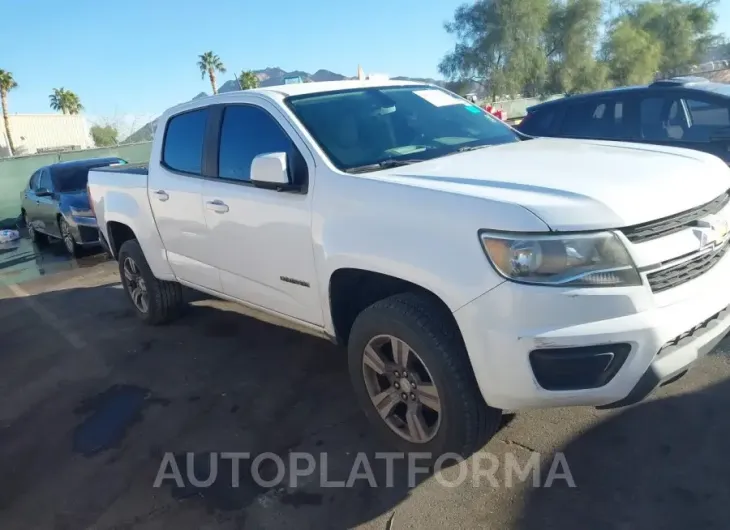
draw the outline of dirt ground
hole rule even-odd
[[[558,480],[552,488],[524,483],[475,486],[469,479],[457,487],[445,487],[434,476],[420,475],[416,487],[409,487],[405,471],[397,466],[393,487],[382,486],[383,468],[375,467],[378,488],[360,480],[351,488],[323,488],[319,475],[305,478],[295,489],[286,483],[268,488],[256,484],[242,467],[239,487],[231,487],[231,469],[220,468],[215,482],[207,489],[166,479],[158,489],[153,486],[165,454],[170,452],[184,474],[188,451],[195,455],[193,472],[200,478],[210,471],[207,456],[224,451],[269,452],[285,457],[291,452],[326,453],[332,480],[347,478],[358,451],[371,456],[386,449],[371,433],[350,392],[344,352],[331,344],[250,318],[236,305],[192,295],[190,309],[182,319],[168,327],[150,328],[138,323],[118,283],[116,264],[91,255],[70,268],[20,283],[0,283],[0,529],[295,529],[358,528],[376,529],[435,528],[540,530],[729,528],[730,461],[728,457],[730,389],[730,361],[726,342],[677,383],[659,390],[649,401],[629,409],[606,411],[584,408],[533,411],[507,417],[496,437],[482,450],[503,461],[509,453],[524,463],[535,453],[540,453],[543,479],[555,451],[564,451],[576,488]]]

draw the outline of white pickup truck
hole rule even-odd
[[[730,170],[720,159],[695,151],[643,145],[557,139],[527,139],[469,102],[435,86],[402,82],[345,81],[290,85],[229,93],[192,101],[169,110],[160,118],[149,166],[93,170],[89,176],[90,197],[103,238],[119,265],[122,282],[141,319],[154,324],[167,322],[182,310],[181,285],[255,308],[282,323],[346,345],[351,379],[360,404],[376,429],[403,451],[470,453],[480,447],[498,427],[502,410],[571,405],[617,406],[637,402],[659,385],[677,378],[720,341],[730,326],[730,260],[727,256]]]

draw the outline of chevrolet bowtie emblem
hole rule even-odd
[[[730,230],[728,221],[724,218],[714,214],[697,221],[696,225],[693,229],[694,234],[698,237],[701,249],[708,247],[714,247],[718,246],[724,242]]]

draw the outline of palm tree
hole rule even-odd
[[[80,101],[79,97],[73,92],[62,87],[59,89],[53,89],[53,93],[49,96],[50,102],[50,106],[53,110],[60,111],[64,114],[79,114],[84,108]]]
[[[242,71],[238,79],[239,85],[242,90],[258,88],[259,84],[259,79],[253,71],[249,70],[250,71]]]
[[[211,51],[209,51],[199,56],[199,60],[197,64],[201,72],[201,78],[204,78],[207,72],[212,88],[214,94],[218,94],[216,83],[216,72],[225,73],[226,69],[218,56]]]
[[[0,95],[2,107],[2,111],[5,129],[11,156],[14,154],[14,146],[11,134],[8,111],[7,98],[8,92],[18,86],[10,72],[0,69]]]

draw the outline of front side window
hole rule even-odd
[[[709,142],[715,132],[730,128],[730,104],[708,99],[685,99],[686,106],[689,114],[690,124],[685,136],[686,140],[692,142]]]
[[[278,152],[284,152],[290,155],[290,162],[294,163],[295,157],[291,156],[294,150],[293,143],[274,118],[261,108],[247,105],[233,105],[225,108],[221,127],[219,155],[219,176],[223,178],[242,181],[249,181],[251,165],[256,155]]]
[[[513,130],[478,107],[443,90],[428,86],[395,86],[357,89],[328,93],[320,93],[289,97],[286,103],[335,165],[341,170],[351,172],[366,171],[428,160],[470,149],[518,141],[519,137]]]
[[[174,116],[168,122],[164,141],[162,161],[168,168],[173,170],[196,175],[202,175],[202,164],[203,148],[207,124],[208,110],[204,108]]]

